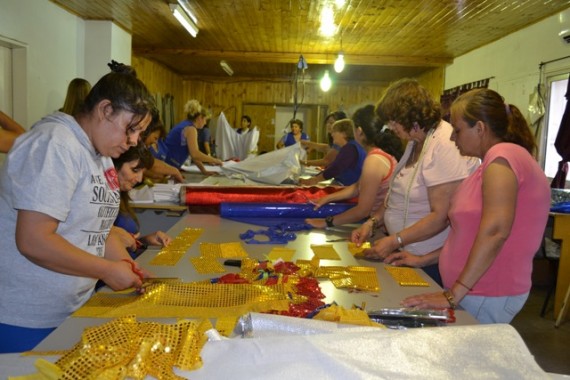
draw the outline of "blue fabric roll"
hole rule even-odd
[[[317,210],[314,210],[315,205],[307,203],[300,204],[294,203],[228,203],[220,203],[220,216],[228,218],[324,218],[328,216],[333,216],[341,213],[355,206],[355,203],[345,203],[327,204],[321,207]]]

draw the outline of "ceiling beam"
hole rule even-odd
[[[133,53],[139,56],[147,57],[171,55],[185,56],[199,58],[204,58],[227,59],[235,62],[242,61],[246,62],[251,61],[277,63],[297,63],[301,54],[295,53],[251,52],[223,51],[162,48],[134,48]],[[346,61],[353,65],[378,66],[439,67],[444,66],[453,62],[453,58],[449,57],[434,57],[400,56],[364,55],[355,55],[345,54]],[[308,64],[332,64],[336,58],[335,54],[315,53],[302,54]]]

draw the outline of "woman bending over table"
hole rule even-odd
[[[509,323],[525,304],[530,289],[533,258],[541,243],[548,216],[550,204],[550,188],[547,178],[533,156],[536,149],[534,138],[525,119],[517,107],[506,103],[497,92],[487,89],[476,89],[460,96],[451,106],[451,119],[453,126],[452,138],[462,155],[476,156],[483,160],[481,166],[459,186],[451,200],[449,215],[451,230],[443,248],[425,256],[427,262],[435,262],[439,254],[439,266],[445,288],[444,292],[425,294],[407,298],[402,302],[406,306],[415,306],[424,308],[461,306],[482,323]],[[406,255],[398,254],[391,260],[395,263],[407,263]]]
[[[345,187],[341,190],[318,199],[315,203],[315,210],[328,203],[358,197],[358,202],[356,206],[344,212],[334,216],[330,216],[325,219],[319,218],[306,219],[306,222],[316,228],[323,228],[352,223],[360,221],[376,211],[384,200],[388,187],[389,179],[397,163],[397,159],[401,157],[403,149],[401,140],[391,131],[383,129],[383,124],[375,113],[373,105],[369,105],[357,110],[353,116],[355,140],[364,148],[367,154],[363,164],[362,173],[357,183]]]
[[[113,159],[114,165],[118,173],[118,179],[120,187],[120,211],[113,225],[121,228],[131,235],[136,240],[134,246],[127,247],[130,255],[134,260],[149,245],[166,247],[173,239],[163,231],[159,231],[140,237],[140,225],[135,213],[130,205],[129,191],[136,185],[142,181],[144,171],[153,167],[154,157],[142,142],[135,146],[130,148],[118,158]]]
[[[461,181],[465,178],[477,167],[479,160],[474,158],[462,157],[450,138],[452,131],[451,125],[441,119],[440,107],[426,90],[416,80],[403,79],[390,85],[385,94],[376,107],[377,115],[402,139],[408,141],[405,151],[391,178],[388,193],[384,203],[366,222],[352,233],[352,241],[359,244],[370,238],[376,229],[382,227],[388,235],[375,241],[372,248],[364,251],[365,256],[371,259],[383,260],[396,250],[404,250],[416,256],[423,256],[442,246],[449,232],[447,215],[451,196]],[[440,282],[437,264],[423,268],[435,281]]]
[[[119,185],[111,157],[118,157],[131,146],[136,145],[140,134],[149,124],[153,99],[144,85],[129,67],[113,63],[114,72],[105,75],[93,87],[86,98],[81,112],[75,116],[57,112],[42,119],[18,140],[8,155],[0,173],[0,229],[3,233],[0,248],[0,352],[19,352],[31,349],[90,298],[98,278],[114,289],[140,288],[145,274],[131,259],[119,238],[110,230],[119,211]]]
[[[158,151],[155,157],[179,169],[190,156],[203,175],[214,175],[216,172],[207,171],[202,163],[210,163],[216,165],[223,165],[222,161],[216,158],[206,155],[200,151],[198,143],[198,130],[204,127],[208,114],[207,112],[197,100],[189,100],[185,106],[185,111],[187,118],[175,126],[168,134],[166,138],[158,141]]]
[[[340,151],[333,162],[324,170],[315,176],[305,179],[300,179],[299,184],[307,186],[314,185],[325,180],[334,179],[333,184],[343,186],[348,186],[357,182],[360,177],[364,160],[366,157],[366,152],[362,146],[354,140],[354,122],[348,118],[334,122],[332,131],[333,143],[341,147]]]

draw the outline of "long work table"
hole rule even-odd
[[[328,379],[369,378],[388,378],[397,373],[404,377],[415,377],[452,378],[458,374],[475,374],[482,370],[497,377],[534,378],[550,378],[537,365],[520,337],[510,325],[482,326],[464,310],[456,310],[456,322],[444,327],[417,328],[400,330],[357,327],[338,330],[334,333],[299,335],[278,335],[249,339],[234,338],[207,342],[201,353],[203,366],[195,371],[174,370],[181,376],[196,379],[215,379],[231,376],[235,379],[266,378],[293,379],[309,376]],[[375,268],[380,288],[378,292],[353,291],[337,288],[328,280],[321,280],[320,284],[326,303],[335,303],[349,309],[354,305],[363,307],[368,311],[384,308],[399,308],[402,298],[419,293],[441,291],[440,287],[421,270],[417,270],[428,286],[400,286],[388,272],[383,263],[357,259],[349,252],[347,239],[352,228],[340,228],[296,232],[297,238],[287,244],[286,248],[295,250],[292,261],[312,259],[314,255],[311,245],[331,244],[341,260],[321,260],[320,266],[366,266]],[[218,215],[202,214],[183,215],[168,232],[174,238],[187,229],[202,229],[199,237],[175,265],[151,265],[152,261],[159,251],[155,249],[148,249],[136,260],[158,277],[177,277],[186,282],[194,282],[219,277],[220,273],[198,273],[190,259],[200,256],[200,243],[231,243],[240,241],[239,235],[249,230],[261,230],[265,227],[224,219]],[[69,350],[78,341],[85,328],[105,324],[110,319],[70,317],[34,349],[37,351]],[[34,372],[32,365],[37,356],[20,357],[16,354],[0,355],[0,374],[18,375]],[[250,258],[263,260],[275,245],[241,243]],[[149,318],[154,321],[174,324],[176,318]],[[226,266],[227,272],[239,272],[239,268]],[[46,360],[55,361],[58,357],[46,356]]]

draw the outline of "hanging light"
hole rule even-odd
[[[323,77],[320,82],[320,86],[322,90],[322,91],[326,92],[329,91],[332,85],[332,83],[331,79],[329,75],[329,71],[327,70],[326,69]]]
[[[344,69],[345,65],[344,56],[343,51],[339,52],[337,59],[336,59],[334,64],[334,68],[337,73],[341,73]]]

